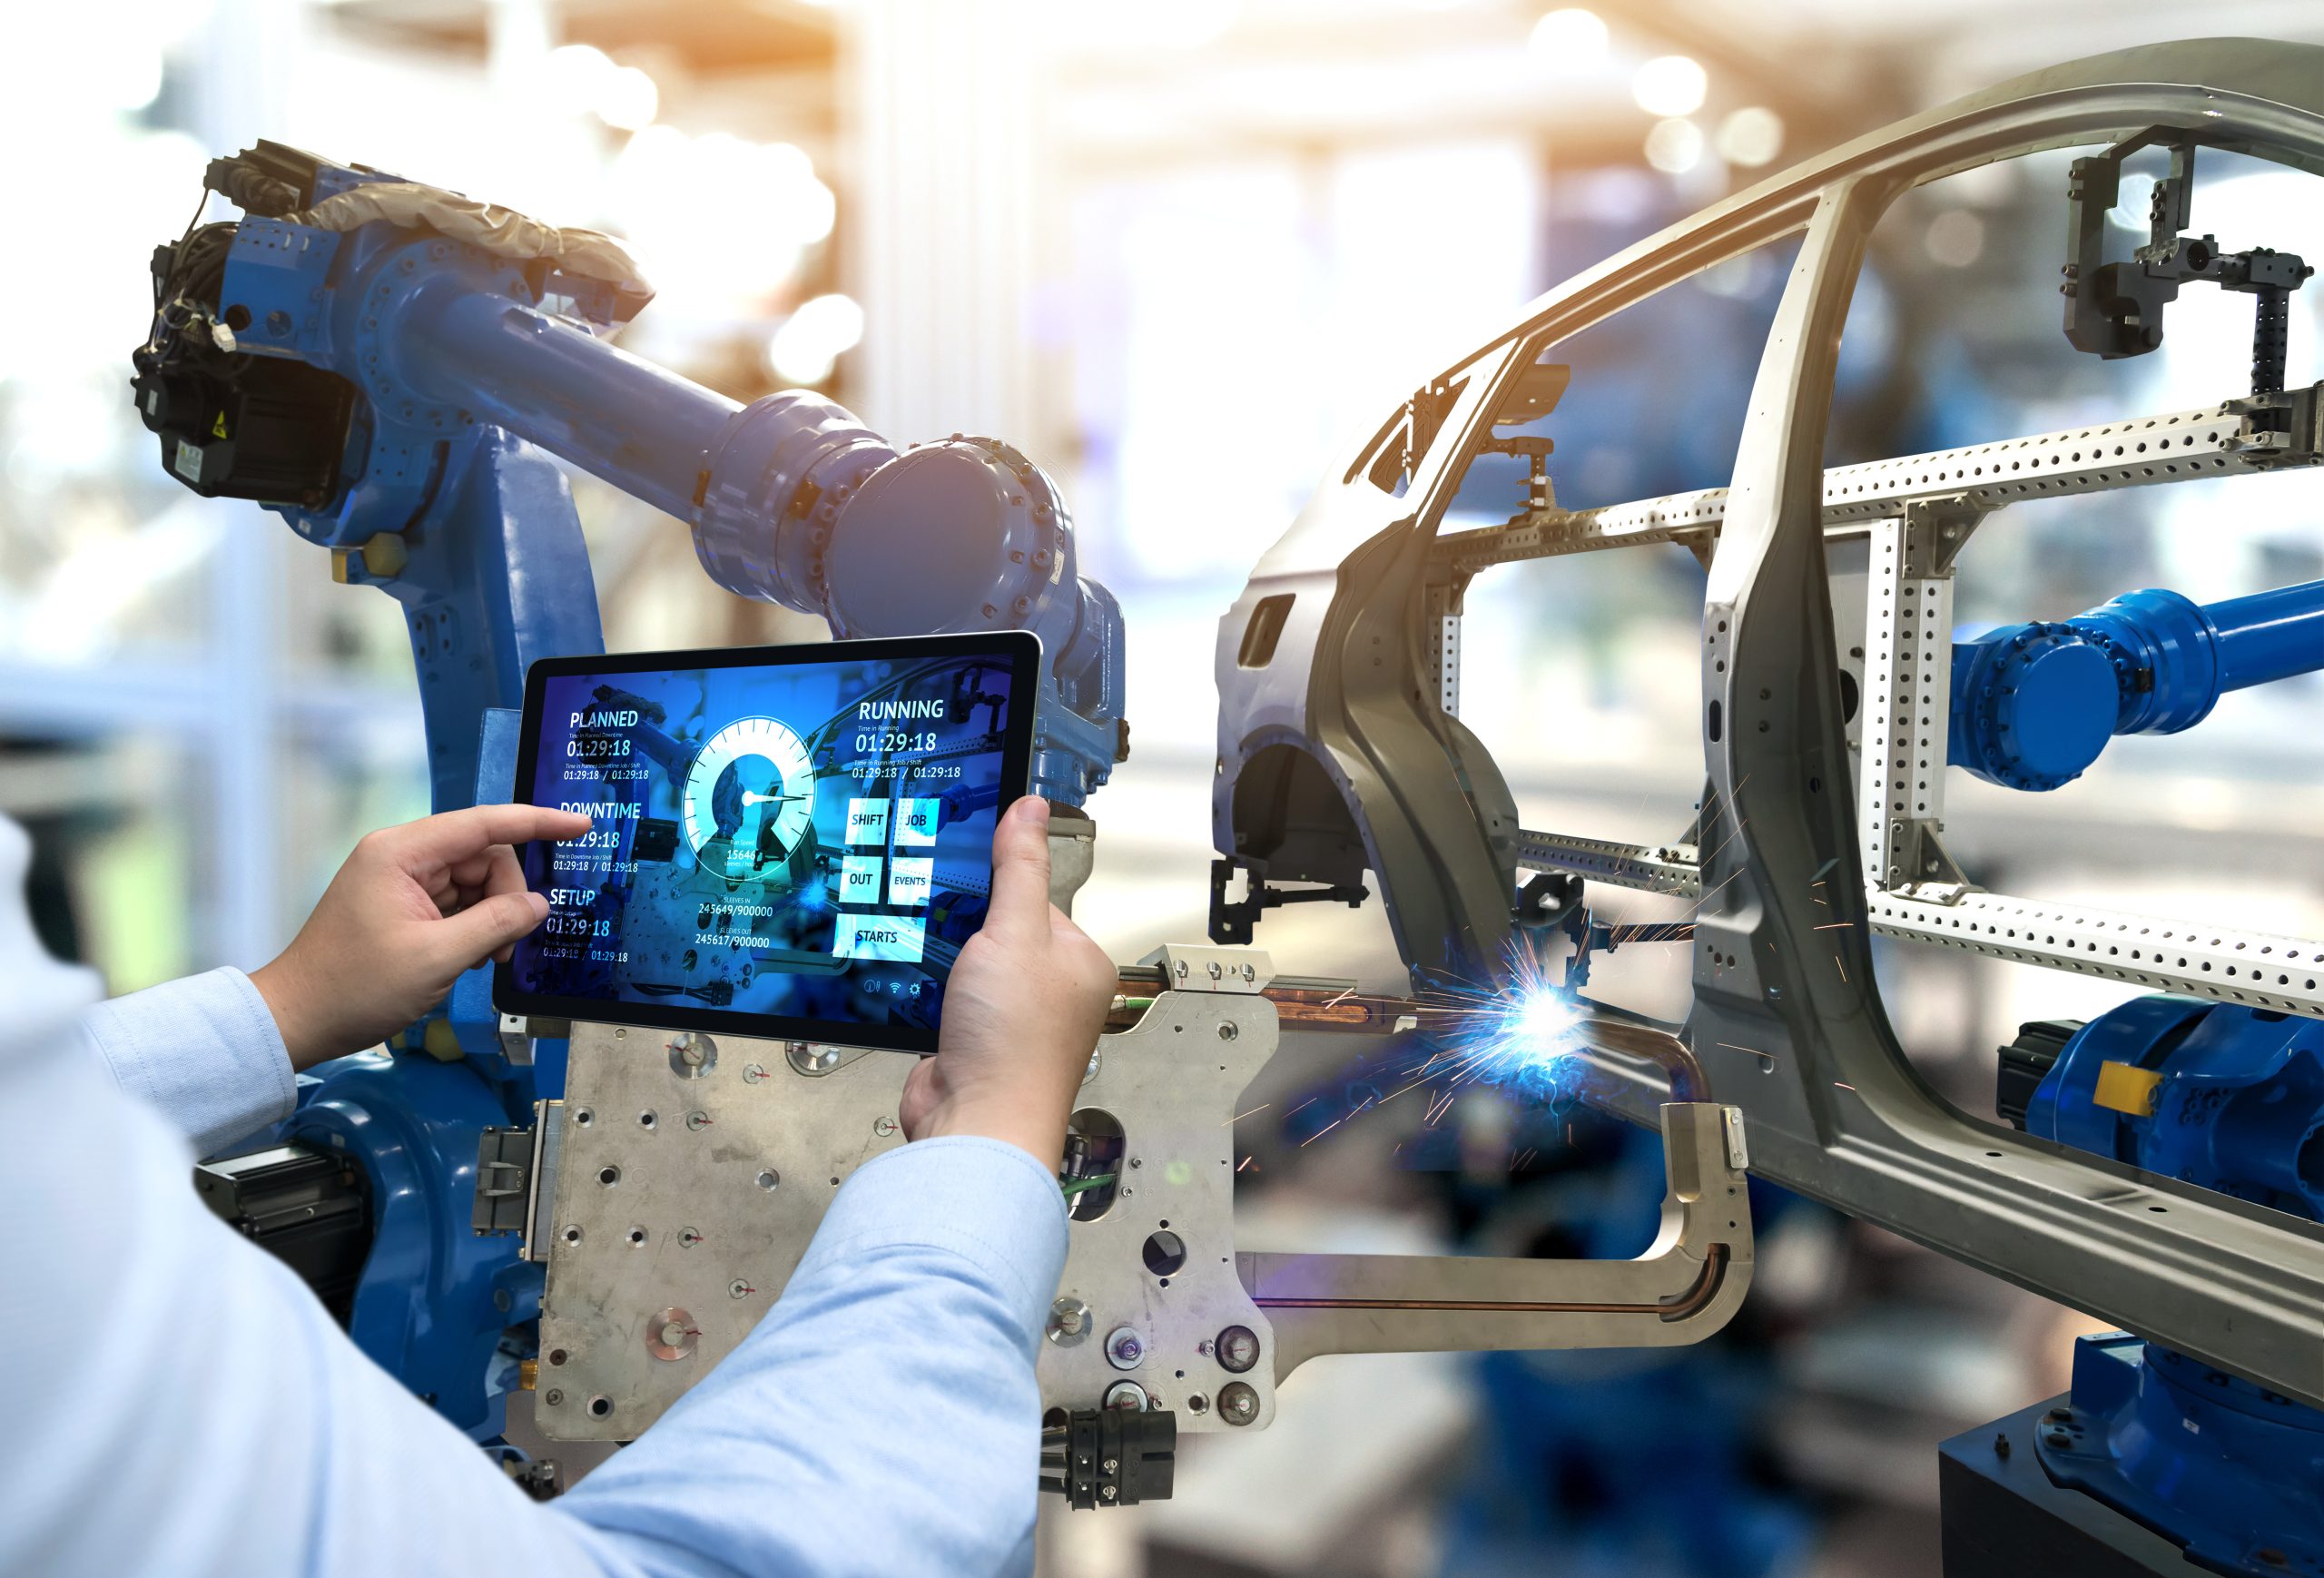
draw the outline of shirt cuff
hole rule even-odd
[[[976,1267],[1030,1336],[1042,1328],[1061,1277],[1068,1250],[1066,1204],[1057,1179],[1023,1149],[1003,1141],[973,1136],[950,1136],[912,1142],[876,1158],[855,1171],[835,1197],[793,1280],[826,1263],[891,1247],[917,1246],[954,1253]]]
[[[198,1155],[205,1155],[290,1115],[296,1101],[296,1079],[278,1028],[261,994],[244,972],[228,966],[101,1003],[85,1015],[83,1029],[122,1089],[158,1107],[192,1142]]]

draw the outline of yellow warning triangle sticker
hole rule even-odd
[[[226,439],[229,435],[222,409],[214,419],[212,430],[212,437]]]

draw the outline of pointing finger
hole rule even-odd
[[[437,814],[392,830],[396,848],[404,857],[452,865],[469,860],[495,844],[513,844],[542,839],[569,839],[588,832],[592,823],[586,815],[550,808],[514,804],[488,804]]]

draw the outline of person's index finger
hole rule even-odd
[[[497,844],[515,844],[537,840],[576,837],[592,825],[587,815],[552,808],[509,804],[474,806],[435,815],[409,824],[404,830],[413,849],[428,857],[449,864],[470,858]]]
[[[1046,801],[1029,794],[1014,803],[998,821],[994,838],[991,898],[984,929],[1031,938],[1045,933],[1049,921],[1050,862],[1048,845],[1049,808]]]

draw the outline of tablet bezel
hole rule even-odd
[[[1009,702],[1002,731],[1000,813],[1029,791],[1032,744],[1043,672],[1041,643],[1031,632],[1013,630],[978,634],[873,638],[769,646],[710,648],[538,658],[527,667],[514,792],[516,803],[532,805],[547,679],[574,675],[607,676],[704,667],[781,668],[828,663],[979,656],[1009,662]],[[937,1030],[900,1024],[873,1025],[694,1006],[661,1006],[519,991],[513,981],[513,961],[495,963],[493,1001],[503,1013],[656,1029],[924,1052],[936,1050]]]

